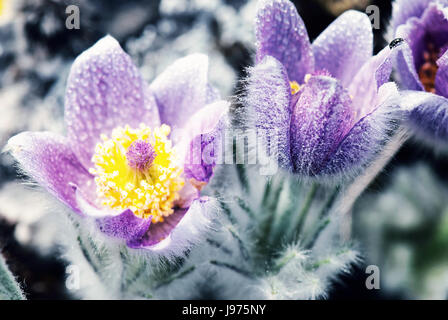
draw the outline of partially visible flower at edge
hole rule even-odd
[[[192,151],[192,141],[206,137],[206,141],[211,141],[220,134],[227,117],[228,103],[219,99],[218,93],[208,82],[208,57],[201,54],[194,54],[177,60],[161,74],[148,86],[143,80],[136,67],[114,38],[107,35],[76,59],[71,69],[66,90],[65,107],[66,137],[50,132],[23,132],[11,138],[8,142],[7,148],[19,163],[22,170],[51,193],[81,216],[93,218],[98,228],[108,236],[124,240],[129,247],[149,249],[160,252],[181,250],[193,242],[202,229],[209,225],[215,206],[213,199],[200,196],[200,190],[212,177],[214,164],[194,164],[188,160]]]
[[[0,0],[0,26],[7,23],[11,22],[13,17],[14,17],[14,13],[15,9],[13,1],[9,0]]]
[[[311,44],[304,24],[293,4],[286,0],[267,0],[260,3],[255,24],[257,43],[256,65],[251,69],[243,102],[251,113],[249,120],[257,129],[270,130],[277,133],[279,146],[277,156],[281,167],[304,176],[348,176],[358,171],[372,159],[388,139],[400,116],[396,100],[398,93],[395,83],[388,82],[392,69],[392,58],[400,49],[401,45],[387,47],[373,57],[373,39],[371,23],[365,14],[354,11],[347,11],[338,18]]]
[[[403,100],[402,107],[408,111],[407,119],[412,130],[421,138],[438,146],[447,146],[448,132],[448,18],[448,0],[396,0],[393,5],[391,25],[393,36],[403,38],[410,46],[404,49],[402,54],[397,56],[396,67],[400,85],[409,91],[403,92]]]

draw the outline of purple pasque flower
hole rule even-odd
[[[401,86],[409,90],[421,91],[421,93],[411,92],[406,92],[403,106],[409,110],[409,122],[416,133],[427,140],[435,142],[447,142],[448,136],[448,0],[398,0],[394,2],[391,25],[393,34],[406,40],[409,46],[402,54],[397,56],[396,67]]]
[[[355,11],[347,11],[336,20],[311,44],[303,22],[292,3],[286,0],[261,1],[256,18],[256,30],[257,46],[256,65],[251,69],[248,81],[245,101],[252,113],[250,117],[257,129],[269,132],[277,137],[278,152],[267,151],[277,156],[281,166],[293,172],[306,176],[322,176],[345,175],[355,172],[370,160],[387,138],[396,109],[390,101],[397,92],[395,84],[388,82],[392,67],[391,55],[397,49],[393,46],[384,48],[377,56],[372,56],[373,40],[371,23],[366,15]]]
[[[65,109],[67,137],[48,132],[23,132],[11,138],[7,146],[25,172],[65,204],[84,217],[92,217],[100,230],[109,236],[125,240],[129,247],[156,250],[177,250],[194,241],[201,229],[207,225],[214,207],[212,199],[200,196],[200,187],[207,183],[212,175],[209,163],[204,169],[201,164],[188,161],[192,148],[192,141],[206,137],[204,141],[209,142],[217,135],[225,120],[228,104],[220,99],[207,80],[208,58],[201,54],[194,54],[177,60],[149,85],[145,83],[130,58],[121,48],[118,42],[110,36],[106,36],[76,59],[71,69],[66,90]]]

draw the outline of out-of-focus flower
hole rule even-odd
[[[364,248],[366,263],[377,265],[381,271],[381,289],[388,294],[400,295],[405,298],[416,299],[446,299],[448,292],[448,257],[446,253],[448,242],[448,190],[442,181],[424,164],[400,169],[390,178],[391,182],[384,191],[380,193],[376,192],[368,193],[360,198],[354,208],[354,232]]]
[[[156,250],[178,250],[195,239],[195,235],[209,222],[210,210],[214,207],[211,199],[200,196],[200,187],[207,183],[213,174],[214,162],[191,162],[193,146],[198,144],[202,148],[220,134],[228,107],[227,102],[221,101],[216,91],[209,84],[207,79],[208,59],[204,55],[196,54],[177,60],[148,86],[142,79],[137,69],[115,39],[108,35],[79,56],[73,64],[67,84],[65,104],[66,137],[48,132],[25,132],[11,138],[7,146],[25,172],[56,197],[82,216],[94,218],[98,228],[108,236],[125,240],[129,247]]]
[[[403,54],[397,56],[397,71],[401,84],[405,89],[421,91],[421,93],[411,92],[407,93],[409,97],[405,105],[409,110],[409,120],[414,130],[422,137],[435,142],[445,142],[448,137],[448,23],[448,0],[397,0],[394,4],[391,25],[395,37],[401,37],[409,43],[409,49],[403,50]]]
[[[339,15],[345,11],[351,9],[365,9],[367,5],[372,1],[368,0],[317,0],[326,10],[335,16]]]
[[[372,28],[368,17],[364,14],[354,11],[347,11],[334,22],[311,44],[303,22],[292,3],[286,0],[269,0],[261,2],[256,19],[257,54],[255,67],[251,69],[244,101],[252,113],[251,117],[256,128],[276,133],[278,137],[278,146],[277,156],[281,166],[293,172],[306,176],[317,176],[346,175],[354,172],[367,163],[380,148],[387,138],[396,109],[392,99],[397,93],[396,85],[388,82],[392,67],[391,56],[399,46],[386,47],[377,56],[372,56],[373,48]]]
[[[14,14],[14,7],[12,1],[8,0],[0,0],[0,25],[10,22]]]

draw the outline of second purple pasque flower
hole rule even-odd
[[[276,135],[278,147],[277,157],[281,166],[295,173],[305,176],[321,176],[348,175],[368,163],[386,141],[390,132],[393,128],[397,109],[393,98],[398,93],[395,84],[388,81],[392,70],[392,61],[391,56],[397,49],[393,46],[384,48],[378,55],[372,57],[373,47],[373,39],[371,23],[365,14],[354,11],[347,11],[336,20],[311,44],[304,24],[293,4],[286,0],[261,1],[257,14],[255,28],[257,43],[256,65],[251,69],[247,84],[247,92],[244,99],[250,110],[253,126]]]
[[[403,55],[397,56],[396,67],[400,82],[404,89],[413,90],[406,92],[403,107],[409,111],[408,119],[412,129],[422,138],[437,145],[447,145],[448,135],[448,0],[398,0],[394,2],[391,24],[393,35],[405,39],[409,46]]]

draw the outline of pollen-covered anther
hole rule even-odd
[[[424,87],[426,92],[436,93],[435,85],[435,81],[438,69],[437,61],[439,58],[440,50],[436,49],[435,45],[431,43],[427,43],[427,47],[423,55],[423,62],[419,70],[418,74],[421,81]]]
[[[102,206],[119,210],[131,209],[135,215],[144,218],[151,218],[152,223],[160,222],[173,213],[175,204],[179,200],[179,192],[183,186],[182,170],[177,155],[168,138],[170,131],[169,126],[163,125],[152,130],[143,125],[138,129],[133,129],[128,126],[114,129],[110,138],[104,135],[102,137],[102,142],[97,144],[92,160],[94,167],[89,170],[95,177],[97,196]]]
[[[312,76],[321,76],[319,75],[326,76],[331,76],[331,75],[328,71],[324,70],[320,70],[315,72],[312,74],[307,74],[304,76],[304,80],[302,85],[295,81],[291,81],[289,82],[291,90],[291,94],[294,95],[300,91],[303,87],[304,85],[308,83]]]

